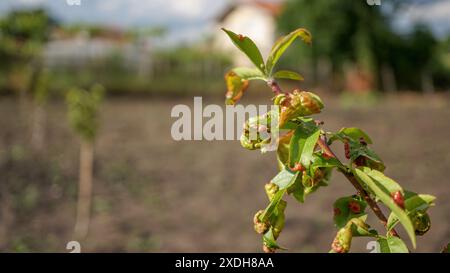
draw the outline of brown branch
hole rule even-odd
[[[268,83],[267,84],[272,90],[276,95],[280,94],[284,93],[283,92],[278,84],[275,80],[270,80],[266,82]]]
[[[370,196],[366,190],[365,190],[352,173],[346,171],[340,170],[344,175],[356,189],[358,192],[364,199],[383,225],[386,227],[387,225],[387,219],[381,210],[376,202]],[[326,155],[337,160],[342,164],[334,153],[328,145],[324,136],[321,136],[318,141],[318,144]],[[390,234],[394,236],[399,237],[399,236],[395,229],[391,229]]]

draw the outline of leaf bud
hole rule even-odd
[[[412,217],[413,224],[415,229],[415,234],[421,236],[423,235],[430,229],[431,225],[431,221],[429,216],[426,212],[418,211]]]

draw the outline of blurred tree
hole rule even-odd
[[[45,144],[45,134],[46,112],[44,108],[46,104],[49,94],[50,73],[49,73],[48,69],[41,69],[35,76],[35,84],[33,84],[33,98],[35,105],[34,113],[32,117],[33,118],[31,134],[31,143],[34,150],[39,152],[44,148]]]
[[[93,85],[89,91],[77,88],[73,88],[67,92],[68,118],[73,130],[81,137],[80,152],[79,179],[79,186],[76,223],[75,228],[75,235],[77,239],[83,239],[87,234],[90,220],[90,216],[92,193],[93,167],[94,163],[94,144],[99,125],[98,117],[99,107],[103,99],[104,93],[104,88],[100,85]]]
[[[377,29],[386,27],[387,23],[379,8],[368,6],[365,1],[315,0],[317,1],[297,0],[290,0],[279,19],[279,29],[284,32],[292,30],[300,26],[307,28],[314,34],[314,45],[306,54],[312,65],[312,70],[316,83],[318,79],[318,71],[320,62],[329,61],[333,72],[341,72],[347,62],[355,63],[363,70],[371,72],[374,70],[373,41],[375,37],[374,32]]]
[[[13,11],[3,18],[0,19],[0,57],[2,61],[0,64],[1,68],[13,73],[17,71],[25,75],[21,75],[22,81],[18,82],[14,82],[13,87],[17,89],[22,89],[27,86],[31,77],[30,73],[26,73],[27,69],[23,66],[35,65],[34,60],[39,57],[42,51],[44,43],[49,39],[52,27],[56,25],[56,21],[49,17],[45,10],[38,9],[36,10]],[[15,84],[22,85],[24,86],[15,86]],[[28,76],[28,81],[25,80]]]
[[[429,30],[422,26],[416,26],[411,34],[403,37],[394,31],[391,25],[391,18],[400,10],[409,4],[428,4],[436,1],[392,0],[383,0],[383,8],[369,5],[364,1],[318,0],[314,1],[300,0],[288,0],[285,9],[278,21],[279,29],[283,32],[290,31],[300,26],[307,28],[314,34],[312,47],[306,51],[303,47],[301,52],[291,52],[294,54],[299,55],[311,65],[315,83],[319,82],[323,83],[326,79],[337,78],[332,76],[346,74],[347,87],[371,89],[377,87],[387,91],[394,91],[398,88],[415,88],[433,92],[433,64],[436,57],[436,49],[437,40]],[[320,78],[322,63],[328,64],[330,73],[323,78]],[[290,65],[295,65],[296,59],[291,57]],[[330,86],[337,87],[335,82]]]
[[[33,10],[28,10],[12,11],[4,17],[0,19],[0,58],[2,61],[0,64],[0,70],[7,75],[9,88],[19,93],[19,118],[21,124],[25,124],[27,107],[26,102],[26,95],[27,91],[35,89],[42,89],[42,85],[42,81],[33,81],[33,78],[37,79],[41,72],[43,62],[41,60],[44,43],[49,40],[52,28],[56,25],[56,21],[51,18],[44,9],[37,9]],[[41,85],[41,87],[32,87],[35,83]],[[31,133],[36,137],[36,132]],[[33,126],[32,128],[38,128]]]

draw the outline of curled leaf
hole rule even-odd
[[[280,101],[281,109],[279,123],[280,128],[287,122],[293,119],[314,114],[320,113],[324,106],[322,100],[316,94],[309,92],[297,90],[292,91],[294,92],[288,94],[283,98],[277,98],[276,100]]]
[[[226,98],[226,102],[224,102],[228,105],[234,105],[241,98],[243,94],[247,89],[249,84],[248,80],[244,80],[240,77],[234,72],[230,71],[225,75],[225,79],[227,87]]]
[[[342,228],[338,231],[336,236],[331,246],[333,251],[336,253],[347,253],[350,249],[353,235],[352,234],[352,229],[351,225],[346,225],[346,226]]]

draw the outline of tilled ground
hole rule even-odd
[[[192,98],[173,100],[148,98],[144,99],[112,98],[107,100],[102,109],[102,125],[96,145],[95,179],[92,220],[88,237],[82,241],[82,251],[205,252],[248,252],[261,251],[261,238],[253,232],[252,219],[255,212],[268,204],[262,187],[277,173],[274,153],[263,154],[242,149],[237,141],[174,141],[169,132],[174,121],[169,114],[175,104],[193,104]],[[66,252],[66,243],[72,240],[77,186],[78,140],[67,126],[65,108],[61,102],[52,102],[47,106],[46,145],[42,152],[30,152],[27,126],[21,126],[17,104],[12,98],[0,98],[0,251],[51,251]],[[342,108],[336,99],[325,98],[326,109],[320,116],[328,130],[336,130],[344,126],[358,126],[367,131],[375,142],[373,147],[384,160],[388,167],[386,173],[398,181],[407,189],[437,195],[436,207],[431,209],[432,227],[428,234],[418,240],[418,252],[437,252],[450,240],[450,203],[447,198],[450,191],[448,173],[450,166],[450,99],[445,96],[428,98],[412,95],[383,99],[376,106],[366,107]],[[332,204],[338,196],[354,194],[354,188],[337,172],[328,187],[322,188],[301,204],[289,197],[286,226],[278,242],[293,252],[327,252],[335,233],[332,221]],[[353,251],[366,252],[367,239],[354,239]],[[223,104],[222,99],[212,100],[204,98],[204,104]],[[379,227],[374,216],[370,215],[370,222]],[[341,146],[338,153],[342,158]]]

